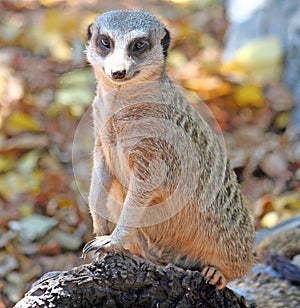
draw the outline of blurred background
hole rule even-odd
[[[0,308],[8,307],[21,298],[30,285],[45,272],[56,270],[65,270],[85,262],[79,258],[84,244],[92,238],[91,221],[85,197],[88,190],[92,136],[89,126],[77,136],[73,151],[74,159],[72,164],[72,152],[74,136],[79,123],[84,126],[89,120],[80,121],[93,100],[95,85],[93,74],[85,58],[84,49],[87,27],[99,14],[112,9],[136,9],[147,10],[159,17],[171,31],[172,43],[168,61],[168,71],[174,81],[204,100],[214,115],[223,132],[228,152],[244,193],[254,214],[256,228],[269,227],[300,212],[300,151],[297,104],[299,91],[298,78],[300,69],[298,47],[299,42],[299,1],[257,0],[256,5],[240,7],[241,1],[193,0],[104,1],[40,0],[1,0],[0,5],[0,283]]]

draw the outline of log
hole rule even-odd
[[[228,289],[218,291],[215,287],[208,284],[201,278],[200,272],[196,271],[184,270],[173,265],[157,266],[137,257],[133,256],[128,253],[102,253],[94,262],[77,267],[70,270],[44,276],[34,284],[30,291],[15,306],[16,308],[55,307],[175,307],[246,307],[244,299]]]

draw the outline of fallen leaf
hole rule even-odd
[[[269,176],[273,178],[280,178],[280,176],[282,176],[287,173],[288,169],[288,163],[287,161],[282,154],[278,151],[277,152],[273,152],[266,155],[263,159],[260,164],[261,169]]]
[[[16,302],[22,298],[25,285],[26,281],[24,275],[18,272],[14,271],[9,273],[5,277],[8,283],[5,287],[5,292],[10,300],[13,302]]]
[[[39,125],[38,121],[28,114],[25,113],[21,111],[14,111],[8,119],[6,120],[5,125],[5,130],[10,134],[17,134],[26,131],[37,131],[41,130],[40,123]]]
[[[41,182],[43,177],[43,173],[39,170],[36,170],[30,174],[25,176],[17,172],[9,172],[0,176],[0,194],[4,196],[8,201],[13,202],[19,201],[19,196],[27,192],[32,192],[40,190]]]
[[[39,3],[45,6],[50,7],[55,6],[55,5],[60,3],[63,1],[61,0],[38,0]]]
[[[264,104],[264,96],[261,87],[258,86],[253,84],[247,84],[245,85],[237,86],[234,90],[233,96],[235,101],[238,106],[243,107],[254,107],[258,108],[263,106]]]
[[[42,237],[57,224],[57,220],[55,218],[43,216],[38,214],[34,214],[32,215],[24,218],[18,221],[13,221],[9,222],[9,226],[11,230],[18,231],[20,234],[21,238],[26,241],[33,241],[38,239]]]
[[[287,111],[292,109],[295,103],[293,98],[291,94],[285,86],[280,82],[273,82],[269,84],[268,84],[266,88],[264,93],[266,98],[270,104],[270,107],[277,112]]]
[[[4,155],[0,155],[0,173],[3,172],[7,172],[11,170],[13,168],[16,161],[16,158],[11,156]]]
[[[254,39],[238,49],[232,60],[224,63],[220,69],[221,73],[228,75],[233,75],[237,74],[238,79],[242,77],[246,80],[254,82],[261,85],[264,85],[271,81],[279,80],[282,70],[283,49],[282,45],[278,39],[274,37],[263,37],[258,39]]]
[[[63,249],[74,251],[78,250],[82,244],[82,238],[74,234],[70,233],[60,230],[53,230],[51,233],[51,238],[57,241]]]
[[[48,243],[44,244],[39,244],[38,248],[38,252],[43,255],[53,255],[53,256],[61,254],[61,246],[55,239],[51,238],[51,239]]]
[[[293,193],[289,194],[286,194],[278,197],[273,200],[273,206],[275,210],[279,212],[285,209],[295,210],[300,212],[300,195],[297,193]]]
[[[43,134],[31,133],[23,133],[4,140],[1,142],[0,140],[0,150],[2,151],[6,151],[14,149],[20,149],[24,150],[38,148],[46,147],[49,143],[49,139],[47,135]]]
[[[13,270],[17,269],[19,266],[17,259],[15,257],[5,253],[0,252],[0,277],[3,277],[8,273]]]
[[[61,106],[68,106],[74,116],[81,116],[85,110],[87,106],[91,105],[93,98],[93,91],[91,91],[91,86],[93,83],[93,76],[90,70],[84,69],[78,69],[60,78],[60,87],[56,92],[55,99],[55,103],[53,107],[51,105],[52,113],[56,105]]]
[[[202,76],[204,77],[191,78],[185,81],[184,83],[185,87],[191,90],[197,91],[199,94],[203,99],[211,99],[225,95],[227,95],[232,92],[232,88],[230,84],[224,81],[220,78],[216,76]]]
[[[16,232],[12,231],[9,231],[5,232],[1,232],[0,244],[0,248],[4,248],[10,241],[16,238],[17,234]],[[1,259],[1,256],[0,258]],[[1,264],[1,261],[0,262]]]
[[[187,64],[188,60],[184,54],[178,50],[174,49],[176,50],[170,51],[170,52],[168,56],[168,64],[176,69],[178,69],[186,64]]]
[[[16,164],[16,168],[20,173],[25,175],[28,174],[32,173],[37,167],[38,160],[40,156],[40,151],[38,150],[33,150],[26,153],[19,158],[17,163]]]
[[[275,127],[279,129],[283,129],[287,127],[290,121],[290,113],[288,112],[281,112],[276,118],[275,123]]]
[[[278,213],[274,211],[271,211],[263,216],[260,222],[261,222],[261,225],[266,228],[270,228],[276,225],[280,220]]]

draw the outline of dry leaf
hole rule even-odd
[[[264,85],[270,81],[279,80],[282,70],[283,49],[279,40],[274,37],[265,37],[256,39],[249,42],[238,50],[232,60],[223,64],[221,68],[221,72],[226,75],[236,75],[237,78],[241,79],[241,77],[245,80],[259,84]]]
[[[247,85],[242,85],[235,88],[233,94],[236,104],[241,107],[256,107],[258,108],[263,106],[264,104],[264,98],[263,93],[261,87],[258,86],[253,84],[245,84]]]
[[[5,125],[5,130],[10,134],[15,134],[26,131],[37,131],[41,130],[41,128],[39,122],[34,118],[28,114],[25,113],[21,111],[14,111],[8,119],[6,120]]]

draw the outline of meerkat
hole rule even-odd
[[[161,21],[151,14],[143,11],[117,10],[105,13],[97,18],[88,28],[87,58],[93,68],[98,83],[96,96],[93,105],[94,138],[93,165],[89,197],[89,206],[93,221],[93,226],[96,237],[83,248],[83,256],[91,251],[102,252],[106,251],[117,252],[128,250],[133,254],[159,265],[171,263],[183,268],[199,270],[206,281],[222,290],[228,281],[240,278],[250,269],[254,261],[252,250],[254,238],[253,222],[240,190],[234,173],[231,168],[224,149],[216,135],[181,93],[168,76],[166,70],[166,61],[170,40],[170,34]]]

